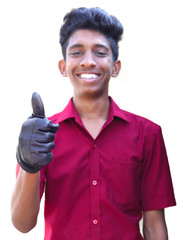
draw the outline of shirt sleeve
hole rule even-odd
[[[145,211],[162,209],[168,207],[176,205],[173,187],[170,170],[164,141],[162,134],[161,128],[159,126],[155,126],[157,127],[150,130],[152,131],[148,131],[148,136],[145,137],[144,152],[142,172],[141,185],[141,200],[142,210]]]

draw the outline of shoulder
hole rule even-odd
[[[158,141],[162,141],[163,139],[163,135],[161,126],[153,121],[143,116],[130,112],[126,111],[121,109],[121,110],[128,120],[128,124],[125,124],[127,130],[129,134],[129,136],[134,136],[139,139],[139,143],[140,142],[142,141],[145,145],[150,144],[159,139]]]
[[[59,118],[62,117],[63,113],[62,114],[63,111],[60,112],[55,114],[48,118],[50,120],[54,123],[58,123],[59,122]]]
[[[161,129],[160,125],[149,119],[145,117],[128,111],[121,109],[120,110],[123,114],[124,115],[125,115],[128,120],[131,127],[137,128],[143,130],[143,129],[147,131],[155,131],[155,132],[160,130]]]
[[[54,123],[59,123],[65,120],[70,118],[74,118],[75,116],[75,110],[74,106],[72,102],[72,100],[71,98],[69,102],[66,106],[61,112],[57,113],[50,117],[49,116],[49,120],[50,120]]]
[[[127,111],[121,108],[116,104],[112,98],[109,99],[111,99],[111,103],[113,114],[113,116],[117,116],[116,117],[121,119],[128,123],[128,127],[129,127],[135,130],[135,129],[140,130],[146,129],[148,130],[152,129],[155,131],[161,128],[160,127],[157,123],[156,123],[149,119],[145,117],[129,111]]]

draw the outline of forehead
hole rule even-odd
[[[93,30],[81,29],[82,30],[77,30],[70,36],[68,44],[68,49],[75,45],[80,44],[78,45],[87,46],[104,45],[105,47],[110,49],[110,45],[108,40],[105,36],[105,35],[98,31]]]

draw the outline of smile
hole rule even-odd
[[[83,79],[92,80],[93,80],[99,77],[100,75],[101,74],[87,73],[81,73],[83,74],[79,74],[78,76]]]

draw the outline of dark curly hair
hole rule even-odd
[[[70,12],[66,14],[64,18],[64,22],[60,30],[60,42],[64,59],[66,59],[66,49],[68,45],[68,41],[73,32],[80,29],[89,29],[98,31],[105,35],[109,42],[113,53],[113,59],[115,62],[118,58],[118,42],[121,40],[123,32],[123,27],[122,25],[117,18],[111,15],[110,15],[100,8],[96,7],[97,8],[80,8],[71,10]]]

